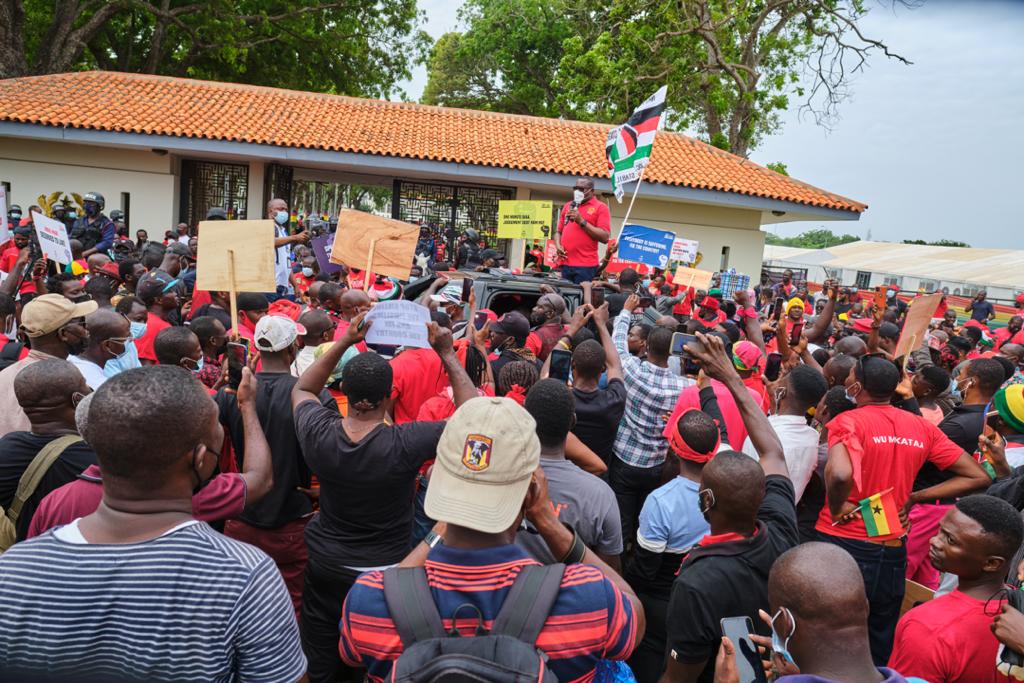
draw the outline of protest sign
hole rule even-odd
[[[901,334],[894,352],[894,359],[904,356],[918,348],[923,341],[932,318],[943,296],[941,291],[933,294],[915,297],[911,302],[906,315]]]
[[[649,273],[649,267],[643,264],[631,261],[627,261],[620,259],[614,255],[609,261],[605,269],[606,273],[619,273],[628,268],[636,270],[638,274],[645,275]]]
[[[677,268],[673,278],[673,285],[683,287],[693,287],[697,289],[706,290],[710,286],[714,274],[712,272],[681,266]]]
[[[691,240],[680,238],[676,238],[672,246],[670,260],[689,264],[693,264],[696,259],[698,250],[699,242],[695,240]]]
[[[4,244],[12,237],[8,228],[8,215],[6,189],[0,184],[0,245]]]
[[[407,300],[378,302],[366,315],[365,320],[373,322],[366,334],[365,341],[369,344],[375,344],[391,346],[404,346],[424,348],[429,347],[427,325],[430,321],[430,312],[428,308]]]
[[[341,212],[338,219],[338,228],[330,256],[330,262],[345,265],[404,280],[409,278],[420,230],[418,225],[345,208]]]
[[[665,268],[668,264],[673,244],[676,238],[674,233],[650,228],[638,225],[625,225],[618,238],[618,257],[623,260],[640,262],[654,267]]]
[[[196,288],[203,291],[229,291],[233,335],[237,334],[237,314],[236,293],[240,291],[261,292],[276,292],[274,239],[277,232],[272,220],[237,220],[233,221],[201,221],[198,226],[198,235],[201,245],[201,258],[197,259]]]
[[[335,237],[335,234],[326,234],[311,240],[311,248],[317,260],[320,271],[327,274],[331,274],[341,270],[341,266],[330,261],[330,254],[332,250]]]
[[[65,225],[61,222],[43,215],[32,210],[32,216],[41,249],[45,258],[49,259],[61,264],[66,265],[72,263],[72,253],[69,239]]]
[[[528,239],[543,239],[549,237],[551,233],[551,228],[553,205],[552,201],[537,201],[499,200],[497,231],[497,238]]]
[[[558,266],[558,257],[557,248],[554,240],[549,239],[546,243],[544,254],[544,264],[552,269]]]

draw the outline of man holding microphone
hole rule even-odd
[[[593,179],[580,178],[575,182],[573,200],[565,204],[560,213],[554,239],[558,254],[562,262],[561,271],[564,278],[576,284],[593,280],[599,263],[597,246],[599,242],[607,243],[610,236],[610,213],[607,205],[595,196]]]

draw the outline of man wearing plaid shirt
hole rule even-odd
[[[664,327],[655,326],[648,335],[646,361],[632,356],[627,349],[627,336],[632,316],[639,303],[639,297],[633,294],[626,301],[614,324],[613,341],[620,356],[627,395],[625,409],[613,447],[614,457],[610,462],[609,483],[615,493],[620,510],[624,543],[634,539],[639,513],[648,494],[660,485],[662,468],[668,447],[666,439],[661,436],[664,428],[663,415],[671,412],[683,389],[696,383],[667,369],[673,331]]]

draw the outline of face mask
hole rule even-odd
[[[955,398],[958,402],[962,400],[962,396],[956,379],[951,378],[949,387],[951,395]]]
[[[85,210],[87,216],[93,217],[99,214],[99,209],[98,205],[90,203],[86,205]]]
[[[856,398],[860,392],[859,386],[856,393],[851,393],[849,389],[844,389],[845,396],[851,403],[856,403]]]
[[[191,359],[181,359],[184,360],[188,360],[195,363],[194,367],[189,368],[193,374],[198,374],[203,368],[204,362],[204,358],[201,356],[197,362]]]
[[[701,513],[706,519],[710,511],[715,506],[715,500],[713,491],[710,489],[702,489],[698,494]],[[708,501],[705,505],[705,498],[702,494],[706,493]]]
[[[585,192],[577,189],[575,189],[573,193],[574,202],[578,205],[583,203],[585,199]]]
[[[137,340],[144,336],[147,330],[147,322],[142,322],[130,321],[130,332],[133,338]]]
[[[134,340],[125,343],[125,350],[121,355],[107,361],[102,369],[106,378],[111,378],[124,371],[141,367],[141,363],[137,351]]]
[[[772,634],[771,649],[777,654],[789,663],[795,663],[791,655],[788,651],[788,643],[795,631],[795,620],[789,610],[785,608],[780,608],[778,612],[773,616],[771,621],[772,629]],[[792,630],[789,635],[784,640],[780,637],[775,627],[776,620],[782,615],[784,610],[792,626]]]
[[[289,220],[289,214],[285,211],[279,211],[275,213],[274,219],[276,224],[283,226],[287,224]]]
[[[313,277],[314,273],[313,268],[309,267],[303,267],[301,272],[303,276],[308,278]]]
[[[114,353],[113,351],[109,351],[113,354],[113,359],[118,360],[125,358],[129,352],[129,347],[134,345],[134,339],[125,341],[121,353]],[[106,349],[110,350],[109,345]]]
[[[21,218],[21,214],[15,213],[11,213],[10,215],[9,213],[10,219],[11,221],[17,223]]]

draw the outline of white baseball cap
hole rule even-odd
[[[258,350],[272,352],[280,351],[293,344],[298,336],[306,334],[306,329],[301,325],[287,317],[275,315],[265,315],[256,324],[254,335],[255,346]]]
[[[526,410],[511,399],[492,397],[475,397],[459,407],[448,421],[437,446],[436,458],[424,505],[426,513],[430,518],[487,533],[498,533],[510,528],[520,512],[534,472],[539,464],[540,450],[535,421]]]
[[[462,304],[461,298],[462,288],[461,281],[455,283],[451,283],[447,285],[441,290],[439,294],[430,295],[430,299],[437,303],[448,304]]]

